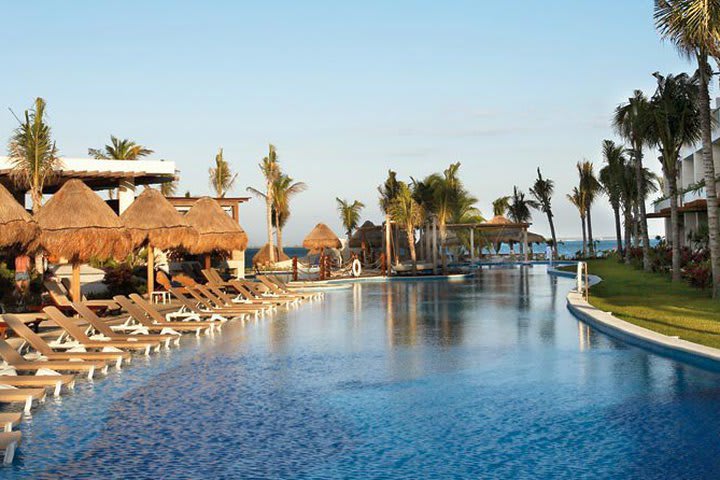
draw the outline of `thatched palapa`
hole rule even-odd
[[[197,242],[198,232],[190,226],[188,222],[158,190],[151,188],[146,188],[122,214],[120,218],[123,224],[128,231],[135,247],[148,245],[163,250],[178,247],[190,248]]]
[[[259,266],[262,265],[269,265],[271,264],[269,256],[270,248],[274,250],[276,262],[280,262],[289,260],[289,257],[283,253],[282,255],[280,254],[278,248],[275,246],[267,243],[253,256],[252,261],[253,265]]]
[[[328,226],[322,223],[318,223],[315,227],[305,238],[302,246],[312,251],[322,250],[324,248],[341,248],[342,245],[340,240]]]
[[[349,248],[362,248],[364,242],[366,247],[375,248],[381,248],[383,242],[384,230],[382,225],[375,225],[370,221],[368,220],[354,232],[350,239]]]
[[[39,245],[52,255],[58,257],[64,257],[74,264],[87,261],[94,257],[103,259],[110,258],[121,259],[127,256],[132,247],[130,236],[124,228],[120,219],[104,201],[81,181],[76,179],[71,179],[66,182],[36,214],[35,219],[40,229]]]
[[[245,250],[248,242],[247,235],[240,225],[228,215],[216,201],[209,197],[203,197],[197,201],[185,216],[187,221],[198,233],[197,242],[189,249],[193,253],[198,254],[219,251],[230,252],[234,250]]]
[[[0,247],[4,247],[16,245],[20,247],[25,247],[35,240],[38,236],[40,231],[38,225],[29,213],[19,204],[8,190],[4,186],[0,184]]]

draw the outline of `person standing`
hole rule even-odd
[[[550,267],[552,267],[553,263],[553,250],[551,242],[548,242],[546,245],[545,255],[546,259],[547,260]]]
[[[23,253],[15,258],[15,280],[16,292],[21,299],[28,293],[30,277],[29,274],[31,260],[29,256]]]

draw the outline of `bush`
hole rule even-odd
[[[695,287],[705,289],[712,286],[712,269],[709,261],[705,261],[700,263],[691,263],[683,270],[683,277],[687,280],[689,284]]]
[[[137,293],[141,294],[145,292],[146,288],[143,282],[134,275],[133,268],[125,263],[115,265],[106,267],[103,283],[107,286],[110,296],[121,295],[128,295],[132,293]]]

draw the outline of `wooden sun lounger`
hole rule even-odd
[[[0,433],[0,449],[3,453],[3,462],[6,466],[13,462],[15,452],[20,443],[22,436],[21,432],[17,431],[10,432],[6,432]]]
[[[0,389],[0,403],[12,403],[16,404],[19,403],[24,405],[23,409],[26,414],[30,414],[31,409],[34,401],[41,402],[45,400],[46,392],[44,388],[13,388],[9,389]]]
[[[246,314],[246,312],[230,311],[208,307],[203,304],[205,302],[194,302],[185,295],[180,289],[170,286],[168,290],[180,303],[189,313],[196,315],[200,318],[215,318],[221,321],[226,321],[233,317],[238,317]],[[199,305],[203,305],[202,309]]]
[[[237,280],[224,281],[215,269],[206,269],[201,271],[210,285],[216,288],[232,288],[238,294],[251,304],[274,305],[288,305],[298,300],[297,297],[282,297],[275,295],[271,296],[265,295],[257,289],[253,288],[241,281]]]
[[[250,313],[257,313],[262,312],[268,308],[268,306],[260,305],[255,305],[243,303],[236,303],[231,300],[229,302],[214,293],[204,285],[197,284],[193,287],[187,287],[187,291],[193,294],[197,294],[196,298],[203,298],[206,304],[214,308],[225,310],[233,310]]]
[[[146,343],[159,346],[164,345],[168,348],[171,341],[177,345],[181,336],[178,334],[146,334],[142,333],[134,334],[122,334],[115,331],[106,323],[87,307],[85,305],[73,302],[73,307],[83,320],[87,321],[98,333],[114,341],[129,341]]]
[[[132,355],[128,352],[66,352],[68,351],[59,352],[55,351],[41,336],[28,327],[13,314],[6,314],[2,316],[4,322],[21,338],[31,347],[41,355],[50,360],[90,360],[114,363],[117,368],[121,368],[123,360],[130,360]]]
[[[60,396],[63,386],[65,386],[70,390],[74,390],[75,380],[75,375],[64,374],[66,375],[0,375],[0,385],[5,385],[20,388],[27,388],[31,387],[40,388],[52,388],[54,396]],[[5,390],[0,389],[0,392]]]
[[[95,371],[99,370],[106,374],[108,365],[101,361],[58,361],[54,360],[42,361],[28,361],[9,344],[4,340],[0,340],[0,355],[7,364],[19,372],[36,372],[41,369],[48,369],[55,370],[59,372],[87,372],[88,378],[92,379]]]
[[[47,314],[50,319],[60,327],[81,346],[93,349],[101,349],[107,347],[115,347],[123,350],[142,351],[148,356],[152,347],[159,348],[159,342],[126,341],[110,340],[93,340],[88,337],[80,326],[75,323],[73,319],[67,317],[55,307],[46,307],[42,310]]]
[[[208,333],[217,326],[221,325],[220,322],[204,322],[176,321],[172,322],[165,320],[162,314],[155,309],[152,305],[137,294],[132,294],[131,299],[121,296],[115,296],[114,300],[134,319],[143,325],[148,328],[163,329],[169,328],[181,332],[195,332],[197,336],[203,331]]]
[[[5,432],[9,432],[22,421],[22,413],[18,412],[4,412],[0,414],[0,425],[3,426]]]
[[[52,280],[47,280],[42,283],[48,292],[51,299],[57,308],[64,311],[72,311],[72,304],[67,292],[62,284]],[[83,303],[92,309],[101,311],[110,310],[119,310],[119,306],[114,302],[110,300],[88,300],[84,299]]]

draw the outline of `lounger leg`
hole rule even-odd
[[[115,365],[117,370],[119,370],[122,368],[123,358],[122,356],[118,356],[117,360]]]
[[[55,397],[59,397],[61,393],[62,386],[62,382],[57,382],[54,391],[54,395]]]
[[[24,413],[28,415],[32,414],[31,413],[32,401],[32,397],[30,396],[29,395],[26,399],[24,409]]]
[[[16,442],[13,442],[7,446],[4,453],[4,457],[3,462],[5,465],[9,465],[13,462],[16,446]]]
[[[92,380],[94,375],[94,367],[91,367],[88,372],[87,378],[89,379],[87,380]]]
[[[73,379],[68,385],[68,390],[74,390],[75,388],[75,380]]]
[[[149,356],[150,354],[150,348],[152,348],[148,345],[145,349],[145,356]]]
[[[109,371],[109,366],[106,364],[105,364],[102,369],[101,372],[103,375],[107,375]]]
[[[12,426],[13,426],[12,422],[8,422],[5,424],[4,431],[5,432],[11,432],[12,430]]]

